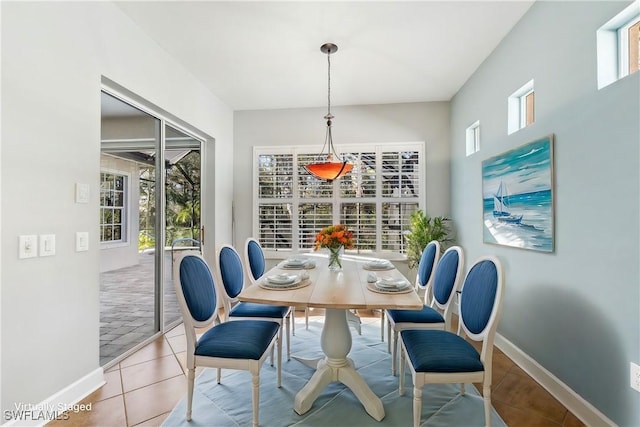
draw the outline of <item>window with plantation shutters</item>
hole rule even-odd
[[[100,242],[105,243],[115,243],[127,241],[126,231],[128,176],[123,174],[107,172],[100,173],[101,180],[100,185]]]
[[[316,233],[326,226],[339,223],[347,225],[354,233],[356,245],[354,253],[381,254],[386,252],[405,253],[404,233],[408,230],[410,214],[424,207],[424,173],[423,143],[388,144],[357,146],[341,146],[341,154],[354,165],[351,172],[339,180],[328,182],[319,180],[309,174],[303,166],[317,159],[318,153],[307,147],[254,147],[254,186],[255,214],[253,235],[257,237],[265,250],[289,250],[298,251],[313,250]]]

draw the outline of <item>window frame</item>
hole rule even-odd
[[[619,51],[618,58],[619,63],[618,74],[619,79],[638,71],[638,64],[637,60],[640,48],[637,44],[633,46],[630,44],[631,28],[640,26],[640,13],[630,19],[628,22],[617,29],[617,34]],[[631,68],[631,61],[633,52],[635,54],[636,58],[634,71]],[[636,33],[639,28],[635,28]],[[635,52],[631,51],[635,48]]]
[[[630,52],[629,37],[629,29],[640,22],[640,13],[637,5],[637,1],[635,1],[613,17],[596,31],[597,55],[597,88],[601,89],[639,70],[629,71]],[[638,50],[637,54],[640,54],[640,46],[634,46]]]
[[[349,197],[341,196],[340,184],[344,178],[331,183],[331,197],[300,197],[300,178],[299,166],[297,161],[298,155],[304,156],[320,153],[322,146],[310,145],[286,146],[253,146],[252,181],[253,192],[252,215],[252,235],[260,239],[260,206],[268,204],[267,200],[276,204],[291,204],[291,248],[272,249],[266,245],[262,247],[267,255],[276,257],[280,254],[294,252],[310,252],[314,249],[302,248],[300,244],[299,217],[298,207],[303,204],[312,203],[329,203],[333,206],[331,224],[341,223],[341,208],[342,204],[354,203],[358,204],[376,204],[376,250],[362,250],[358,248],[346,252],[396,259],[405,259],[404,253],[387,250],[382,250],[382,238],[380,232],[382,228],[383,205],[387,203],[411,204],[415,203],[418,209],[425,210],[426,200],[426,169],[425,142],[407,142],[405,143],[341,144],[339,148],[340,154],[347,153],[375,153],[376,163],[375,181],[376,193],[374,197]],[[382,162],[382,153],[392,153],[410,152],[417,152],[418,160],[418,168],[417,177],[418,193],[416,197],[391,197],[383,195]],[[259,197],[259,158],[263,155],[292,155],[293,170],[291,174],[292,186],[291,197],[285,197],[268,199]]]
[[[116,177],[123,177],[123,205],[121,209],[121,219],[120,223],[121,229],[121,238],[118,240],[102,240],[102,226],[107,224],[103,222],[103,208],[112,208],[102,204],[102,188],[100,188],[99,205],[99,225],[100,229],[99,236],[100,248],[110,248],[130,246],[130,235],[131,199],[131,174],[123,171],[105,168],[101,168],[100,171],[101,176],[104,174]],[[102,176],[100,182],[100,186],[102,186]]]
[[[531,79],[508,97],[508,134],[512,134],[519,130],[531,125],[535,122],[535,96],[534,79]]]
[[[480,121],[478,120],[466,129],[466,155],[467,157],[480,151]]]

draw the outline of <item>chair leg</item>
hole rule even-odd
[[[280,350],[281,348],[283,337],[283,329],[281,324],[278,330],[277,339]],[[272,347],[271,350],[271,356],[270,354],[271,360],[271,365],[273,368],[274,364],[274,347]],[[278,358],[280,358],[282,353],[278,353]]]
[[[287,345],[287,358],[288,362],[290,360],[291,350],[291,331],[290,318],[287,316],[285,320],[286,324]]]
[[[221,368],[217,368],[217,383],[220,384],[221,382],[221,374],[222,370]]]
[[[193,391],[194,387],[195,369],[188,369],[187,376],[187,401],[186,418],[187,422],[191,420],[192,413],[192,409]]]
[[[385,321],[385,312],[383,308],[381,311],[381,342],[384,342]]]
[[[460,383],[460,393],[461,395],[465,395],[466,391],[465,389],[465,385],[464,383]]]
[[[307,307],[305,307],[305,327],[308,331],[309,323],[309,308]]]
[[[270,364],[273,368],[274,364],[274,351],[275,351],[274,347],[272,347],[270,353]],[[280,339],[280,335],[278,338],[278,342]]]
[[[398,350],[399,345],[398,336],[398,331],[394,330],[393,333],[392,355],[391,360],[392,358],[392,375],[396,375],[397,368]]]
[[[404,389],[405,367],[405,355],[401,348],[399,358],[400,356],[399,367],[399,395],[402,396],[404,395]]]
[[[253,413],[253,427],[258,427],[259,423],[258,421],[259,419],[259,373],[252,373],[252,391]]]
[[[355,313],[355,310],[348,310],[346,314],[347,314],[347,322],[353,326],[355,328],[359,335],[362,335],[361,326],[361,320],[359,316]]]
[[[387,335],[388,349],[388,353],[391,353],[391,323],[387,318]]]
[[[279,388],[281,387],[282,359],[282,341],[280,338],[277,343],[278,348],[277,351],[278,364],[277,367],[277,387]]]
[[[483,388],[484,407],[485,413],[485,423],[486,427],[490,427],[491,425],[491,389],[490,385],[485,384]]]
[[[292,305],[290,313],[292,329],[292,335],[295,336],[295,313],[296,309],[294,305],[293,307]]]
[[[414,387],[413,411],[413,427],[419,427],[420,423],[421,416],[422,398],[422,387]]]

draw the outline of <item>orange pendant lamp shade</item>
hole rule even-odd
[[[332,119],[335,117],[331,114],[330,89],[330,55],[338,50],[337,46],[331,43],[327,43],[321,46],[321,51],[327,55],[328,69],[328,111],[324,118],[327,120],[327,124],[325,142],[322,152],[327,149],[326,153],[320,157],[324,161],[319,161],[306,165],[305,168],[309,173],[320,180],[331,181],[338,179],[350,172],[353,168],[353,164],[343,160],[337,153],[334,147],[332,139]]]
[[[305,166],[306,170],[312,175],[321,180],[332,181],[345,175],[351,171],[353,167],[353,165],[347,162],[332,162],[328,161],[326,162],[309,164]]]

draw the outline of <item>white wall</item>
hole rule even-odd
[[[2,2],[2,152],[1,187],[2,250],[1,268],[2,410],[12,408],[14,403],[38,403],[99,368],[99,300],[98,185],[100,162],[100,89],[103,76],[119,84],[167,112],[215,138],[215,149],[232,154],[233,113],[143,33],[111,2]],[[214,232],[224,241],[230,240],[232,186],[221,177],[231,176],[231,162],[216,161],[211,141],[205,148],[205,180],[210,190],[203,209],[208,236],[212,240]],[[51,257],[17,260],[18,235],[56,233],[57,254]],[[76,182],[91,184],[90,204],[74,204],[74,186]],[[75,253],[74,246],[75,231],[90,231],[90,248],[89,252]]]
[[[332,107],[334,144],[338,150],[341,144],[357,144],[425,141],[426,174],[426,211],[430,216],[448,215],[450,203],[449,180],[449,103],[444,102]],[[243,111],[235,112],[234,200],[235,242],[241,246],[247,237],[252,236],[253,192],[252,174],[253,146],[304,145],[323,146],[327,122],[323,119],[327,108]]]
[[[626,6],[629,2],[537,2],[451,101],[452,171],[452,216],[459,228],[459,241],[466,250],[468,263],[484,253],[498,254],[506,268],[506,291],[503,315],[498,332],[610,419],[621,426],[640,426],[640,394],[629,387],[629,362],[640,363],[639,208],[640,183],[639,166],[640,72],[598,91],[596,77],[596,30]],[[481,170],[482,160],[552,133],[555,134],[555,253],[548,254],[483,244]],[[534,125],[507,136],[507,97],[533,77],[535,81],[536,118]],[[465,128],[480,119],[481,152],[465,157]]]

